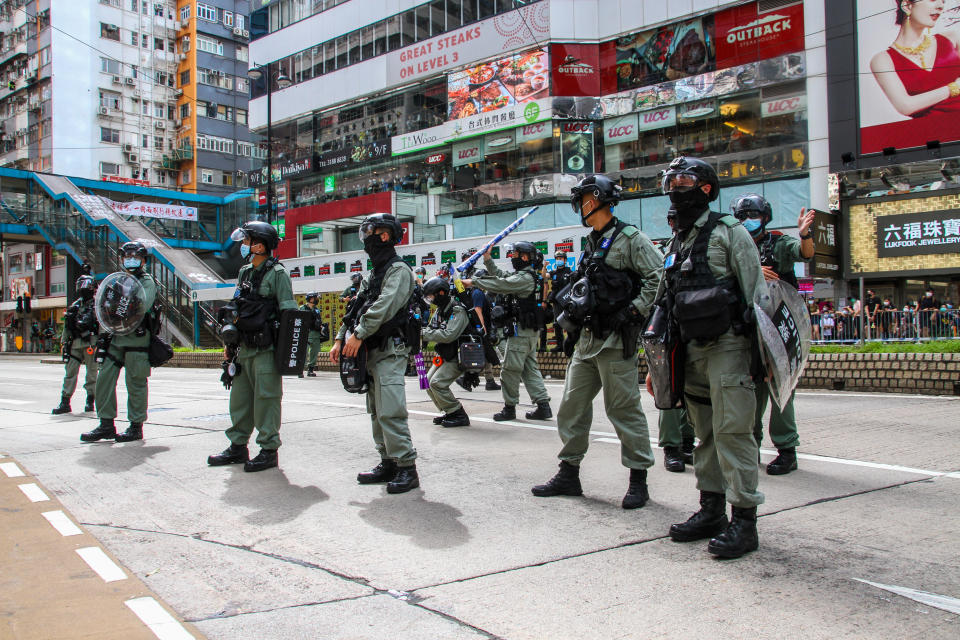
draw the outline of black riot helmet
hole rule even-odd
[[[581,222],[584,227],[589,227],[588,219],[593,213],[607,205],[612,207],[619,203],[621,199],[622,187],[601,174],[595,174],[582,179],[576,186],[571,189],[571,205],[573,209],[581,218]],[[583,216],[582,209],[583,197],[587,194],[593,195],[597,200],[599,204],[597,208]]]
[[[358,273],[355,273],[351,275],[351,282],[355,285],[359,286],[362,282],[363,278],[362,274]]]
[[[391,236],[392,244],[395,245],[399,244],[403,238],[403,228],[395,216],[391,214],[374,214],[365,218],[358,231],[359,237],[362,243],[368,236],[373,234],[378,230],[388,230]]]
[[[425,267],[421,266],[419,266],[414,269],[414,273],[419,276],[426,276],[426,271]]]
[[[123,244],[120,249],[121,257],[137,257],[145,262],[148,257],[148,250],[142,242],[136,241],[130,241]]]
[[[441,277],[437,276],[428,280],[423,286],[423,291],[422,295],[426,302],[442,307],[444,302],[449,294],[450,286],[449,282]]]
[[[565,251],[556,251],[554,256],[557,261],[561,262],[566,263],[567,257],[567,255]]]
[[[311,292],[306,294],[305,298],[307,302],[313,301],[315,304],[319,299],[319,293],[315,292]]]
[[[83,298],[88,299],[92,297],[96,289],[96,284],[94,278],[89,275],[81,275],[76,281],[75,286],[76,292]]]
[[[710,193],[706,195],[708,203],[716,200],[719,194],[719,181],[715,169],[708,163],[698,158],[681,156],[673,161],[663,175],[662,184],[662,192],[666,195],[678,192],[688,192],[707,184],[711,186]]]
[[[742,222],[750,218],[760,218],[763,225],[765,225],[772,221],[772,208],[769,202],[762,196],[758,194],[748,194],[738,197],[731,205],[731,210],[735,217]]]
[[[542,256],[533,243],[526,241],[520,241],[515,243],[513,249],[514,260],[518,261],[523,254],[527,255],[529,259],[529,264],[531,264],[538,268],[542,263]],[[515,268],[519,268],[514,263]]]
[[[276,249],[279,243],[279,234],[274,226],[264,221],[249,221],[233,231],[231,235],[231,240],[241,242],[246,238],[250,239],[251,244],[258,243],[262,243],[268,252]]]

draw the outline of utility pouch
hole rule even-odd
[[[368,353],[366,344],[365,343],[360,346],[356,355],[352,357],[340,356],[340,375],[342,384],[346,392],[362,394],[367,392],[369,388],[369,377],[367,367],[367,361]]]
[[[469,338],[461,338],[458,349],[458,360],[460,368],[465,372],[470,373],[478,373],[482,371],[486,363],[483,344],[478,341],[474,341]]]
[[[174,352],[171,346],[156,334],[151,334],[150,338],[150,342],[148,346],[148,358],[150,367],[160,367],[167,363],[173,357]]]
[[[680,328],[680,336],[683,341],[716,339],[730,329],[732,321],[731,312],[731,294],[725,286],[716,286],[710,288],[691,291],[682,291],[676,294],[675,303],[676,319]]]

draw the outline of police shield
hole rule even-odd
[[[147,311],[146,304],[146,294],[143,287],[137,278],[125,272],[116,272],[106,277],[98,289],[95,297],[94,306],[96,316],[101,328],[111,334],[124,335],[134,332],[140,325]]]
[[[782,281],[767,282],[770,298],[769,309],[773,310],[769,316],[760,304],[754,303],[762,358],[765,369],[771,376],[769,384],[771,396],[781,409],[789,400],[800,379],[810,353],[811,323],[802,297],[792,286]]]
[[[281,376],[299,375],[303,371],[307,354],[308,338],[309,331],[312,325],[312,314],[308,311],[288,309],[281,314],[275,354],[277,368]]]

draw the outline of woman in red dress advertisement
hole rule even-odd
[[[896,0],[896,24],[900,27],[898,35],[889,48],[876,54],[871,60],[870,68],[878,84],[895,109],[902,115],[917,118],[940,114],[960,114],[960,36],[955,32],[929,34],[945,11],[945,0]]]

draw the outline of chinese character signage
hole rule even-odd
[[[129,202],[118,202],[102,198],[117,214],[125,216],[135,216],[157,218],[173,220],[198,221],[198,211],[196,207],[133,201]]]
[[[876,217],[878,257],[891,257],[949,253],[960,253],[960,209],[930,212]]]

